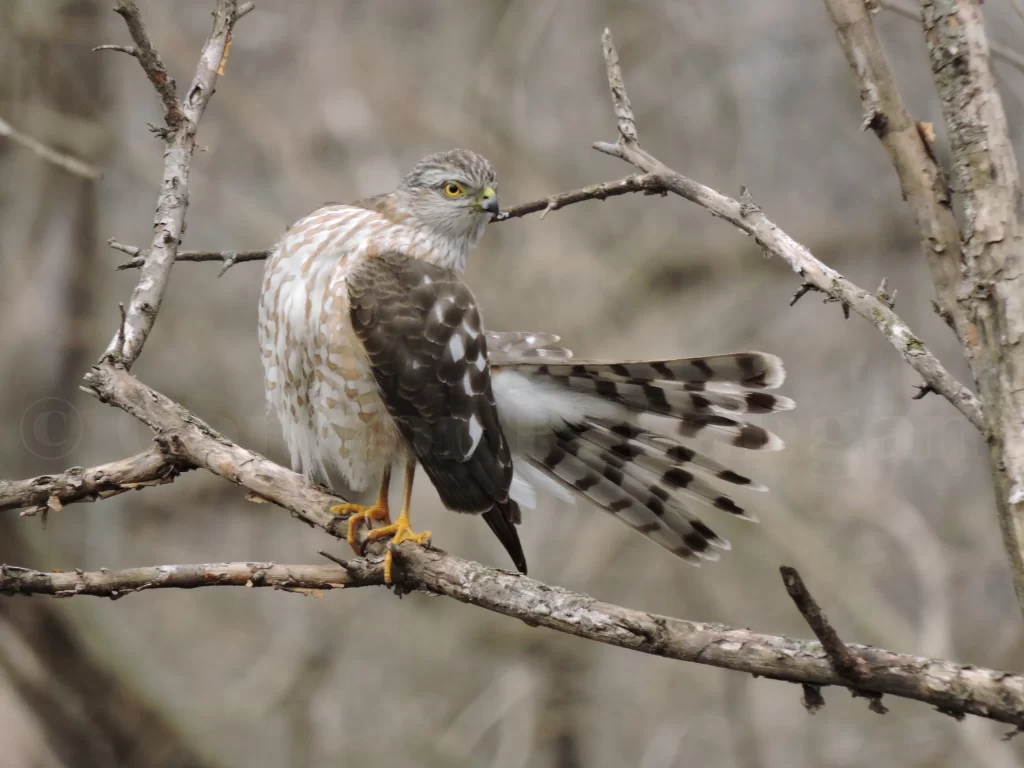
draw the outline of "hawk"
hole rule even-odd
[[[783,383],[784,369],[778,357],[758,352],[643,362],[580,362],[550,334],[486,332],[475,297],[461,277],[469,253],[499,210],[496,175],[490,162],[474,152],[458,149],[429,156],[418,163],[393,192],[347,204],[327,204],[292,225],[267,261],[259,304],[259,335],[269,407],[279,416],[294,470],[327,484],[331,468],[355,491],[380,487],[373,505],[341,504],[330,511],[348,517],[348,542],[358,551],[355,529],[365,519],[385,523],[368,537],[429,543],[430,532],[414,533],[409,520],[410,493],[417,464],[423,467],[447,509],[482,515],[523,574],[527,566],[516,528],[521,521],[520,505],[533,507],[537,487],[567,499],[583,496],[684,560],[717,559],[716,549],[730,546],[695,515],[691,508],[701,503],[750,520],[753,516],[722,490],[729,485],[764,490],[761,485],[684,445],[681,439],[708,436],[745,449],[774,450],[783,445],[776,436],[746,421],[744,416],[791,409],[793,401],[767,392]],[[404,467],[404,496],[398,520],[391,522],[388,492],[394,466]],[[391,582],[391,549],[385,558],[385,581]]]

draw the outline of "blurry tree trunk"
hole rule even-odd
[[[35,465],[24,470],[45,471],[66,465],[73,454],[77,421],[72,415],[81,375],[97,352],[90,348],[89,319],[94,316],[92,278],[97,262],[98,191],[96,182],[73,175],[0,141],[0,162],[17,181],[0,201],[0,216],[8,230],[9,253],[0,259],[7,277],[8,299],[26,295],[31,284],[41,285],[45,301],[33,313],[51,342],[34,348],[36,354],[49,354],[35,390],[52,398],[37,428],[43,429],[42,444],[54,449],[52,455],[34,450]],[[90,652],[58,602],[29,599],[0,600],[0,625],[23,642],[0,645],[0,681],[6,680],[42,730],[50,752],[65,765],[83,768],[202,766],[206,764],[153,707]],[[51,146],[93,163],[101,164],[110,102],[102,58],[89,50],[102,41],[104,4],[83,0],[46,3],[20,0],[0,4],[0,68],[6,75],[0,83],[0,115]],[[0,517],[0,563],[25,563],[31,549],[21,533],[26,527],[17,517]],[[43,764],[42,756],[25,756],[25,764]]]

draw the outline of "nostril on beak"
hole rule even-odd
[[[497,215],[500,211],[499,201],[496,193],[492,188],[488,186],[480,193],[479,202],[481,209]]]

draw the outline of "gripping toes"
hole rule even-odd
[[[357,555],[363,555],[362,550],[355,533],[359,525],[363,520],[378,521],[384,522],[386,528],[394,527],[390,524],[389,510],[386,505],[378,504],[368,507],[356,504],[344,503],[332,507],[328,510],[333,514],[341,516],[348,516],[347,541],[350,546]],[[374,534],[374,529],[371,529],[370,534]],[[369,536],[367,541],[372,540]]]

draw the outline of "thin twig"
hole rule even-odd
[[[661,186],[656,176],[649,174],[628,176],[618,180],[601,183],[513,206],[495,215],[492,222],[502,222],[540,212],[542,216],[570,205],[590,200],[600,200],[632,193],[663,194],[668,191]],[[254,251],[184,251],[177,254],[176,262],[230,262],[231,266],[245,262],[265,260],[272,253],[271,249]],[[117,266],[118,270],[136,269],[145,263],[148,251],[110,239],[107,245],[129,255],[131,260]]]
[[[135,46],[131,55],[138,59],[144,71],[160,98],[164,108],[164,117],[168,127],[175,130],[180,126],[185,118],[177,95],[175,82],[168,73],[161,57],[154,47],[138,8],[133,0],[118,0],[114,11],[124,19]],[[129,52],[119,48],[123,52]]]
[[[891,309],[894,309],[898,290],[893,290],[891,294],[888,291],[888,278],[883,278],[875,294],[876,298]]]
[[[635,118],[625,88],[617,51],[614,44],[610,29],[605,28],[602,37],[602,48],[606,66],[607,78],[610,89],[614,109],[617,119],[617,126],[621,141],[627,145],[635,145],[638,141],[638,135]]]
[[[50,147],[31,136],[14,128],[0,117],[0,135],[7,138],[32,152],[44,160],[72,174],[93,180],[102,179],[102,171],[96,167]]]
[[[780,566],[780,572],[787,592],[821,644],[826,655],[838,674],[855,683],[862,681],[866,671],[866,665],[863,659],[848,648],[831,625],[824,613],[807,588],[797,570],[789,566]]]
[[[750,199],[740,202],[688,178],[666,166],[628,138],[628,129],[620,122],[620,136],[616,143],[598,142],[593,145],[598,151],[622,159],[655,178],[671,192],[695,203],[754,237],[760,247],[786,261],[803,280],[812,284],[842,304],[846,315],[851,309],[874,324],[912,367],[979,429],[984,428],[981,407],[977,397],[953,377],[893,310],[874,295],[853,284],[836,271],[821,262],[768,218]],[[610,83],[618,84],[612,90],[617,116],[628,106],[617,56],[608,32],[603,38]]]
[[[139,56],[138,51],[135,47],[131,46],[118,45],[114,44],[106,44],[97,46],[92,49],[93,52],[108,51],[112,51],[121,52],[135,58]]]
[[[913,395],[911,399],[916,400],[920,400],[929,394],[938,394],[937,392],[931,384],[926,383],[921,385],[915,385],[918,391]]]
[[[813,283],[808,282],[804,282],[793,295],[789,304],[790,307],[794,306],[796,303],[808,293],[812,291],[819,292],[823,292],[822,289],[817,286]]]

